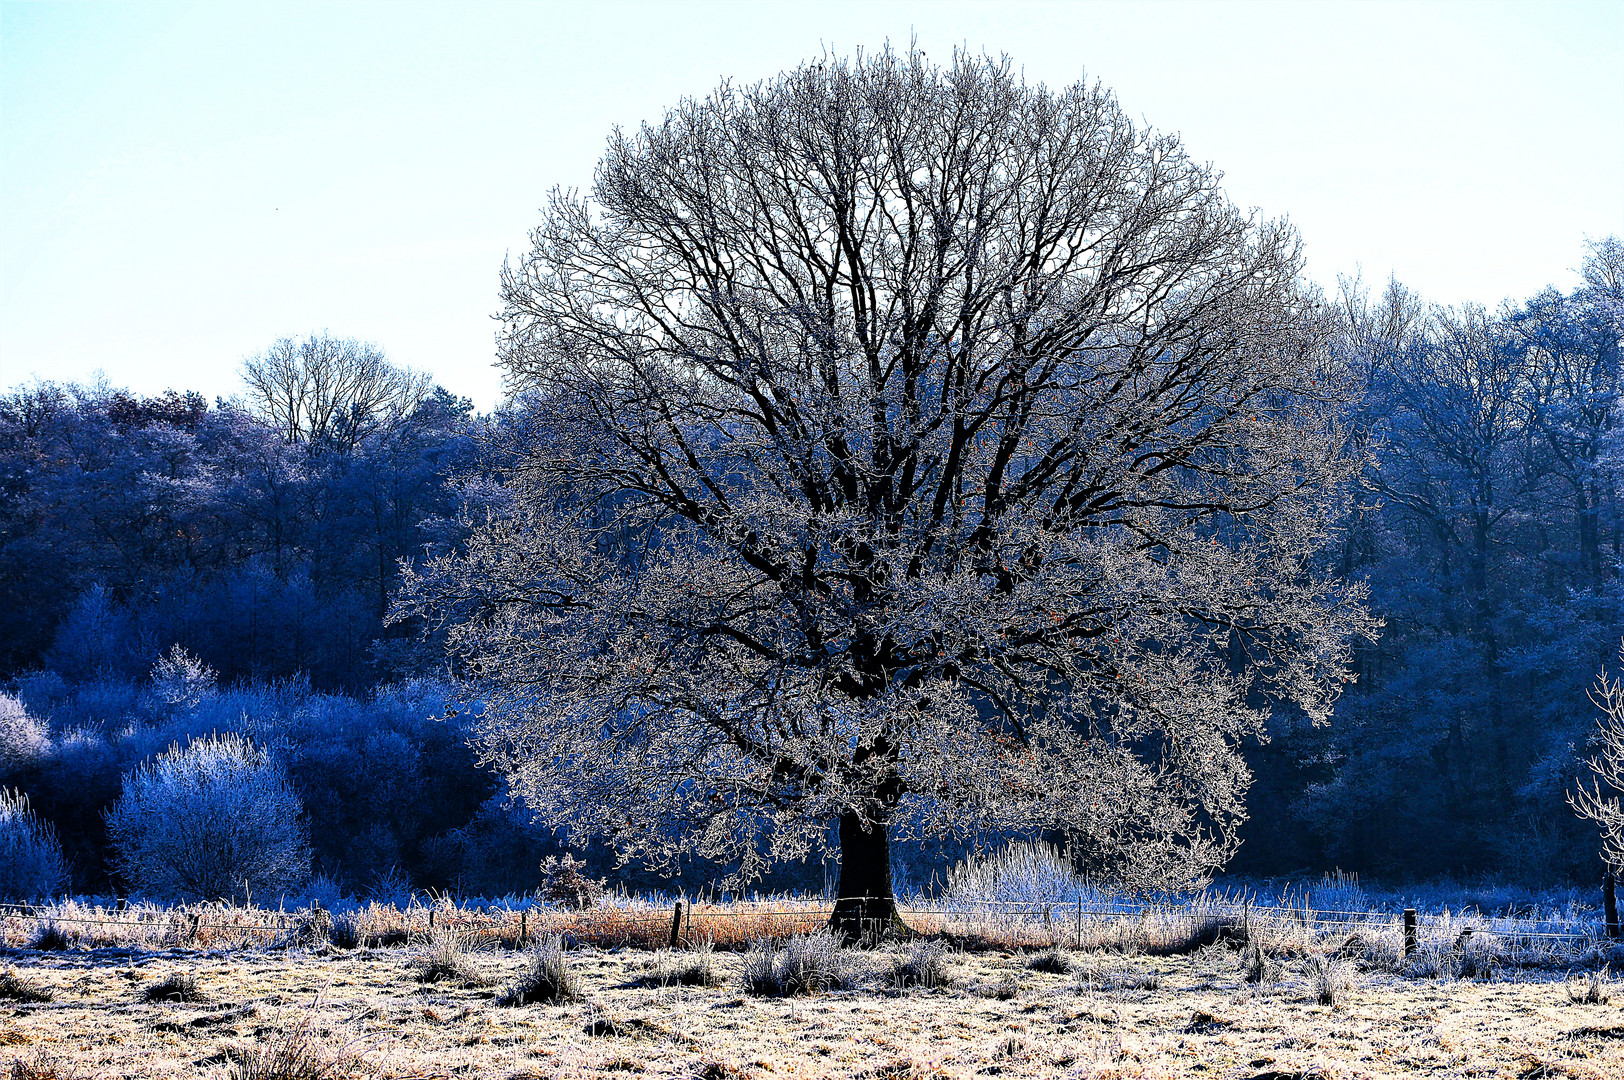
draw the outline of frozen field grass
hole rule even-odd
[[[755,996],[744,991],[743,954],[718,951],[705,957],[716,985],[685,985],[678,977],[696,954],[585,947],[564,954],[580,994],[575,1000],[510,1007],[500,1002],[531,961],[526,952],[470,948],[465,959],[472,977],[422,982],[427,943],[400,948],[211,952],[172,950],[10,951],[12,981],[34,993],[0,1002],[0,1060],[18,1080],[53,1077],[394,1077],[757,1077],[1270,1077],[1616,1077],[1624,1074],[1624,1012],[1610,985],[1547,970],[1499,970],[1478,979],[1406,977],[1321,953],[1276,958],[1272,975],[1250,982],[1246,954],[1221,944],[1167,957],[1062,950],[1035,970],[1031,954],[1002,950],[947,953],[947,986],[895,988],[888,974],[907,955],[906,947],[852,953],[857,988],[786,997]],[[196,980],[192,1002],[147,993],[179,974]],[[1333,970],[1332,1004],[1321,1004],[1326,966]]]
[[[1624,988],[1612,982],[1624,953],[1596,936],[1594,915],[1566,902],[1506,913],[1431,911],[1421,920],[1415,954],[1405,957],[1399,919],[1383,910],[1359,919],[1218,895],[1181,908],[1147,908],[1127,916],[1093,907],[1088,896],[1051,904],[982,901],[909,905],[908,922],[932,941],[838,953],[838,978],[787,980],[824,987],[812,994],[748,992],[765,954],[751,943],[816,931],[828,913],[821,902],[781,899],[684,907],[680,950],[665,950],[673,926],[671,900],[615,897],[595,909],[571,912],[523,902],[476,906],[349,904],[289,911],[212,907],[177,909],[61,901],[32,917],[0,915],[0,1073],[14,1080],[186,1077],[322,1080],[349,1078],[744,1077],[1220,1077],[1226,1080],[1391,1077],[1611,1078],[1624,1075]],[[537,944],[562,944],[564,994],[536,995]]]

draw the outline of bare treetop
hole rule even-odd
[[[1236,210],[1172,137],[1136,129],[1104,89],[1028,87],[1001,61],[959,56],[945,69],[889,51],[806,66],[769,82],[681,104],[656,125],[612,137],[591,197],[556,192],[526,256],[504,270],[501,359],[531,414],[511,449],[517,512],[476,533],[467,552],[409,579],[402,609],[450,620],[452,646],[489,678],[488,748],[549,819],[654,859],[689,848],[754,869],[760,856],[798,856],[838,820],[847,914],[886,917],[855,898],[891,896],[886,839],[918,829],[1063,829],[1099,865],[1141,883],[1187,880],[1221,863],[1232,848],[1248,777],[1235,748],[1277,702],[1323,719],[1343,682],[1349,637],[1371,632],[1358,592],[1321,573],[1316,559],[1349,467],[1338,422],[1347,379],[1328,362],[1319,297],[1301,287],[1295,231]]]
[[[302,340],[281,338],[264,354],[245,361],[243,373],[251,405],[280,430],[287,441],[305,444],[313,449],[353,450],[364,438],[384,430],[408,414],[426,397],[429,386],[426,376],[392,365],[378,347],[351,339],[335,339],[324,333]]]

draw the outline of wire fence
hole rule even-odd
[[[87,907],[72,901],[42,905],[0,904],[0,948],[132,946],[182,948],[284,947],[301,944],[408,945],[442,933],[468,934],[518,949],[543,934],[564,934],[580,942],[669,947],[706,941],[728,947],[815,930],[829,923],[837,903],[827,898],[778,898],[762,901],[708,902],[700,899],[646,900],[614,897],[602,905],[578,909],[545,905],[463,907],[444,902],[403,908],[375,904],[288,911],[208,905],[161,908],[144,904]],[[1214,901],[1100,906],[1082,901],[954,899],[895,902],[895,916],[921,932],[1022,947],[1063,946],[1083,948],[1130,941],[1174,944],[1204,935],[1215,940],[1259,934],[1402,934],[1406,955],[1430,935],[1466,939],[1481,933],[1512,944],[1601,944],[1614,938],[1601,922],[1562,917],[1539,919],[1467,912],[1361,911]],[[888,920],[849,920],[875,937],[885,931]],[[877,898],[847,898],[842,904],[864,904]]]

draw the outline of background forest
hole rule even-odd
[[[37,384],[0,399],[0,784],[26,792],[37,815],[56,826],[80,892],[127,889],[109,852],[104,812],[118,801],[124,776],[174,743],[213,733],[241,733],[272,750],[304,808],[315,869],[340,889],[386,895],[429,886],[485,896],[533,888],[554,839],[533,828],[466,744],[470,709],[431,634],[387,619],[401,561],[457,548],[474,522],[503,512],[510,448],[539,438],[524,399],[481,417],[468,402],[391,365],[372,347],[324,337],[282,341],[246,364],[243,396],[210,403],[194,392],[145,398],[104,386]],[[1589,692],[1624,636],[1620,347],[1624,332],[1624,243],[1612,237],[1589,247],[1580,286],[1486,309],[1439,309],[1393,282],[1376,296],[1350,282],[1336,299],[1337,351],[1365,389],[1345,424],[1367,461],[1334,556],[1338,573],[1368,580],[1383,635],[1356,655],[1357,680],[1323,728],[1282,721],[1246,751],[1255,778],[1235,872],[1264,876],[1339,868],[1391,879],[1476,875],[1549,884],[1597,875],[1595,832],[1565,805],[1596,719]],[[918,853],[903,871],[914,882],[929,880],[939,853]],[[772,883],[820,888],[823,867]]]

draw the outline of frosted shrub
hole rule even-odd
[[[195,709],[215,690],[216,673],[199,659],[190,655],[181,645],[176,644],[154,664],[150,676],[152,690],[157,699],[171,709]]]
[[[320,907],[337,912],[350,901],[341,884],[328,874],[317,874],[306,883],[299,896],[287,898],[291,907]]]
[[[1100,909],[1112,903],[1112,898],[1076,873],[1068,856],[1055,846],[1040,841],[1012,843],[990,854],[972,857],[949,870],[944,898],[950,901],[990,903],[1076,903],[1079,899],[1092,908]]]
[[[45,666],[76,683],[129,674],[131,626],[128,614],[101,584],[94,584],[82,593],[58,628],[52,645],[44,657]]]
[[[178,744],[125,776],[122,796],[107,814],[107,824],[118,867],[133,887],[152,896],[188,899],[242,898],[244,891],[269,894],[301,885],[309,875],[310,851],[301,816],[301,804],[280,765],[264,749],[235,734],[192,740],[183,750]]]
[[[1306,897],[1309,908],[1321,911],[1352,912],[1364,912],[1369,910],[1370,904],[1369,897],[1361,886],[1356,873],[1346,873],[1338,869],[1333,872],[1324,874],[1320,882],[1310,888]]]
[[[1599,752],[1586,762],[1592,775],[1567,793],[1568,802],[1579,815],[1599,826],[1601,834],[1601,857],[1612,873],[1624,870],[1624,806],[1618,793],[1624,790],[1624,676],[1613,677],[1603,672],[1591,696],[1601,710],[1590,743],[1599,747]],[[1624,647],[1621,647],[1621,661],[1624,661]]]
[[[413,903],[414,893],[410,882],[401,872],[398,866],[392,866],[376,876],[372,884],[366,891],[366,897],[370,902],[403,910]]]
[[[26,795],[0,787],[0,902],[27,902],[46,899],[63,891],[67,884],[67,869],[55,832],[49,823],[39,820],[29,806]]]
[[[45,724],[29,716],[23,704],[17,697],[0,692],[0,776],[11,775],[35,763],[48,753],[49,745]]]
[[[591,908],[601,899],[604,892],[604,882],[591,880],[583,873],[586,863],[566,853],[561,857],[550,856],[541,860],[540,869],[543,880],[539,895],[544,899],[572,910]]]

